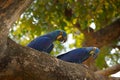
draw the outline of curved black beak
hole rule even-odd
[[[63,39],[63,43],[67,41],[67,37],[64,37]]]

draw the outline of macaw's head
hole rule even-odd
[[[86,48],[90,55],[94,57],[94,59],[96,59],[98,55],[98,53],[101,51],[96,47],[88,47]]]
[[[50,34],[54,40],[57,40],[61,42],[66,42],[67,38],[67,35],[65,31],[61,30],[56,30],[52,32],[50,33],[52,34]]]
[[[67,38],[67,35],[65,31],[61,30],[57,30],[56,32],[58,35],[57,34],[56,40],[60,41],[61,42],[66,42]]]

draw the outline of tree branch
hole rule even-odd
[[[120,64],[116,64],[118,65],[115,65],[111,67],[104,69],[106,70],[97,71],[94,73],[99,74],[105,76],[109,76],[109,75],[117,73],[119,70],[120,72]]]
[[[101,29],[96,32],[95,32],[90,28],[89,27],[90,32],[87,31],[89,30],[81,30],[80,25],[81,24],[77,23],[73,26],[79,29],[82,33],[84,33],[86,40],[83,46],[92,46],[90,45],[95,46],[96,46],[100,48],[105,45],[107,45],[111,43],[115,40],[119,39],[120,35],[120,30],[119,25],[120,27],[120,18],[117,19],[117,20],[113,22],[109,25],[104,28]]]
[[[92,80],[101,80],[101,78],[99,79],[98,79],[99,77],[95,75],[92,71],[79,64],[77,64],[66,62],[59,60],[56,58],[42,52],[37,51],[29,48],[28,47],[24,47],[17,44],[9,39],[8,40],[8,45],[7,49],[5,53],[6,56],[0,60],[0,80],[33,80],[85,80],[83,79]],[[103,77],[104,78],[102,80],[105,80],[107,79]]]
[[[107,45],[111,43],[115,40],[117,40],[120,36],[120,18],[118,19],[111,24],[102,29],[101,29],[98,31],[93,33],[89,33],[85,35],[86,39],[85,45],[88,46],[92,46],[90,45],[95,46],[96,46],[100,48],[105,45]]]
[[[110,80],[120,80],[120,77],[110,77]]]

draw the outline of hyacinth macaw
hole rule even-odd
[[[77,63],[82,63],[83,62],[91,56],[93,56],[94,59],[96,59],[96,57],[97,57],[100,50],[96,47],[85,47],[81,48],[78,48],[68,52],[64,54],[58,55],[57,58],[68,62]]]
[[[65,31],[61,30],[57,30],[55,31],[54,31],[44,35],[38,37],[29,43],[27,46],[37,50],[42,51],[49,53],[51,52],[54,46],[53,42],[57,40],[61,42],[66,42],[67,38],[67,35]]]

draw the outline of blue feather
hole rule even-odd
[[[50,46],[46,51],[48,53],[50,53],[54,47],[54,45],[52,43]]]
[[[50,50],[48,51],[46,50],[49,49],[49,48],[52,44],[53,41],[49,38],[47,37],[39,37],[35,39],[31,42],[31,43],[26,46],[28,46],[32,48],[40,51],[49,52],[50,52]]]

